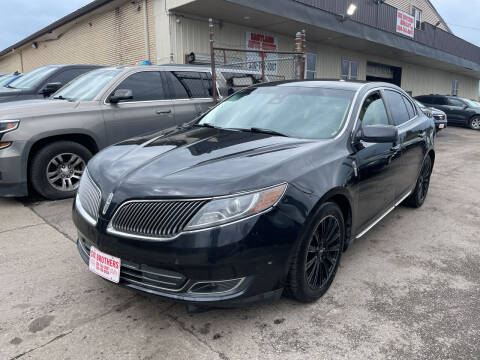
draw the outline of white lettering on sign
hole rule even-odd
[[[399,10],[397,10],[397,19],[396,32],[409,37],[414,38],[415,22],[415,18],[411,15],[403,11]]]
[[[272,51],[278,51],[278,39],[277,37],[256,33],[246,32],[246,48],[249,50]],[[258,52],[260,53],[249,52],[246,57],[247,61],[247,69],[260,72],[262,71],[262,55],[265,53]],[[272,75],[276,75],[278,71],[277,66],[278,59],[277,54],[266,54],[264,59],[265,63],[265,74]]]

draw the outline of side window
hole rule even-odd
[[[448,105],[459,107],[464,107],[465,104],[460,100],[451,98],[448,98]]]
[[[206,86],[205,87],[204,79],[202,79],[201,73],[197,72],[174,72],[174,74],[188,91],[190,97],[195,98],[204,98],[211,97]]]
[[[360,118],[363,126],[368,125],[389,125],[388,117],[385,106],[381,97],[379,93],[375,92],[374,94],[369,95],[363,104],[360,114]]]
[[[161,79],[160,72],[152,71],[145,71],[143,72],[138,72],[129,76],[118,85],[116,89],[130,89],[133,93],[133,98],[127,102],[139,101],[162,100],[167,99],[163,84]]]
[[[210,97],[213,97],[213,91],[212,82],[212,78],[210,73],[201,73],[202,78],[203,80],[204,86],[207,90],[208,93]]]
[[[409,117],[409,119],[415,118],[416,112],[413,105],[410,100],[405,97],[403,97],[403,99],[405,103]]]
[[[394,124],[397,126],[402,124],[406,122],[410,119],[406,106],[404,102],[403,97],[400,93],[394,91],[388,90],[384,91],[386,101],[390,109]]]
[[[64,85],[75,78],[84,73],[91,70],[92,69],[82,68],[71,68],[73,69],[68,69],[57,73],[50,77],[47,82],[50,83],[58,82],[63,84]]]
[[[440,97],[434,97],[433,100],[432,104],[439,105],[447,105],[447,101],[446,98]]]
[[[169,80],[171,88],[172,94],[172,98],[175,99],[186,99],[190,98],[185,87],[180,81],[173,73],[168,71],[169,72],[164,72],[165,76]]]

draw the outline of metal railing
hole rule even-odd
[[[408,39],[476,63],[480,65],[480,48],[458,37],[431,24],[424,22],[421,30],[415,29],[414,39],[406,38]],[[396,32],[397,14],[398,9],[390,5],[381,2],[377,3],[371,0],[356,0],[357,10],[350,20],[363,24],[404,37]],[[334,14],[343,14],[352,0],[292,0],[305,5],[306,5]]]

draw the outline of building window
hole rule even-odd
[[[316,70],[317,56],[316,54],[308,53],[306,58],[305,77],[307,79],[314,79],[316,76]]]
[[[459,85],[459,81],[457,80],[453,80],[452,83],[452,90],[451,94],[455,96],[458,96]]]
[[[415,19],[415,28],[419,30],[422,30],[422,21],[421,17],[422,15],[422,11],[419,9],[415,7],[412,7],[412,14]]]
[[[357,80],[358,76],[358,62],[354,61],[347,60],[343,60],[342,63],[341,75],[341,79],[346,80]]]

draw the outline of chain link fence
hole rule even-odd
[[[250,85],[267,82],[300,79],[304,79],[305,68],[306,46],[305,31],[297,32],[295,40],[295,52],[275,51],[271,51],[263,49],[254,50],[250,49],[216,47],[214,43],[214,29],[213,20],[210,18],[210,46],[212,74],[214,78],[213,84],[217,83],[217,73],[222,75],[219,80],[226,81],[226,84],[221,84],[221,93],[219,94],[217,89],[214,89],[214,102],[216,103],[219,95],[224,96],[230,94]],[[226,95],[223,91],[227,91]]]

